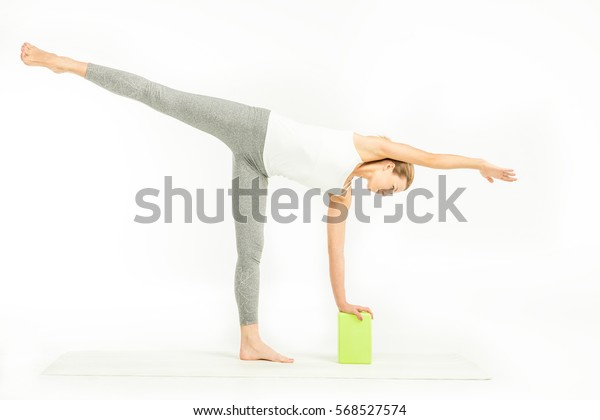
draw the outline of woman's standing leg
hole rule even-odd
[[[266,193],[268,186],[268,178],[262,171],[257,168],[247,154],[233,154],[232,172],[233,182],[240,189],[248,190],[260,188],[265,194],[232,194],[232,208],[235,222],[237,257],[234,288],[239,314],[239,320],[242,330],[242,337],[240,349],[240,358],[246,360],[264,359],[282,362],[293,362],[294,359],[281,355],[262,342],[258,333],[258,312],[260,277],[260,265],[264,242],[264,226],[266,214]],[[253,214],[253,196],[258,195],[258,214]],[[231,189],[235,192],[235,187]]]
[[[232,209],[234,216],[236,239],[237,259],[235,271],[235,296],[238,308],[240,325],[244,326],[258,323],[258,309],[260,278],[260,265],[264,242],[264,222],[255,219],[252,210],[252,202],[253,196],[232,194]],[[268,178],[259,172],[241,156],[233,154],[232,163],[232,177],[234,183],[239,182],[236,188],[231,188],[234,192],[238,189],[249,189],[258,187],[265,190],[268,188]],[[259,194],[258,207],[260,215],[265,216],[266,208],[266,196]]]
[[[233,178],[239,177],[240,188],[251,188],[252,179],[258,177],[260,186],[266,189],[267,179],[262,158],[262,151],[269,113],[267,109],[255,107],[223,99],[176,90],[131,73],[91,63],[85,63],[44,51],[27,43],[22,46],[21,58],[25,64],[46,67],[57,73],[69,72],[83,77],[116,94],[134,99],[218,138],[233,151]],[[241,334],[240,358],[247,360],[260,359],[289,362],[294,360],[277,353],[263,342],[258,331],[258,304],[259,266],[263,243],[263,224],[252,219],[250,196],[241,196],[233,199],[239,211],[250,216],[245,223],[236,221],[236,241],[238,253],[235,275],[235,295],[238,306]],[[266,197],[260,197],[261,215],[266,216]]]

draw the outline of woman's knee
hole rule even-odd
[[[260,264],[262,255],[262,246],[249,246],[242,250],[238,251],[238,262],[247,265]]]

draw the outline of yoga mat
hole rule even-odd
[[[236,355],[224,352],[206,351],[75,351],[64,353],[43,371],[43,375],[102,376],[229,377],[298,378],[358,378],[381,379],[471,379],[480,380],[492,378],[473,363],[456,354],[414,354],[374,353],[372,364],[338,364],[336,354],[300,353],[294,355],[295,363],[278,363],[261,360],[255,361],[242,361]]]

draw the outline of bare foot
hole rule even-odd
[[[65,57],[58,56],[57,54],[47,52],[36,47],[26,42],[21,46],[21,60],[26,64],[32,66],[41,66],[46,67],[57,73],[63,73],[68,71],[65,61]]]
[[[266,360],[285,363],[293,363],[294,359],[280,354],[275,351],[264,343],[259,337],[254,339],[243,339],[240,348],[240,360]]]

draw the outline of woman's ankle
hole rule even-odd
[[[254,323],[252,324],[240,325],[241,339],[243,343],[247,342],[248,343],[256,342],[261,340],[258,328],[258,323]]]
[[[74,60],[68,57],[59,57],[62,61],[61,64],[65,70],[74,74],[84,77],[86,76],[87,68],[87,63]]]

